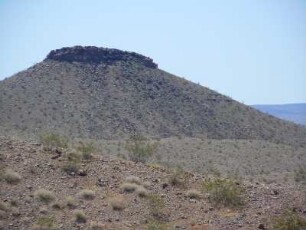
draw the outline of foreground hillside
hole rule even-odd
[[[297,124],[306,125],[306,103],[299,103],[295,104],[291,104],[273,105],[252,105],[252,107],[257,109],[261,111],[285,120],[291,121]]]
[[[23,134],[27,137],[45,132],[52,132],[61,133],[71,137],[102,139],[118,139],[125,138],[136,132],[148,137],[160,138],[177,136],[216,139],[252,139],[265,140],[297,146],[306,146],[306,129],[302,127],[262,113],[209,89],[160,70],[151,59],[135,53],[103,48],[77,46],[51,51],[45,60],[5,80],[0,82],[0,127],[2,133]]]
[[[77,172],[67,166],[69,157],[58,149],[47,149],[38,144],[30,143],[4,138],[0,138],[1,169],[0,192],[0,229],[127,229],[214,229],[244,229],[248,230],[261,229],[272,229],[272,225],[287,217],[283,215],[285,210],[289,210],[290,215],[300,218],[306,218],[305,201],[305,193],[299,185],[291,185],[251,183],[245,181],[234,184],[244,192],[236,199],[232,199],[230,205],[225,202],[220,206],[213,202],[211,193],[202,191],[203,181],[209,182],[208,174],[202,175],[184,172],[176,173],[170,170],[154,165],[146,165],[97,154],[80,162]],[[237,207],[239,197],[244,201]],[[136,188],[136,192],[127,192],[132,188]],[[231,191],[229,198],[233,198]]]

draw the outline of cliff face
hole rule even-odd
[[[51,51],[47,56],[46,60],[53,60],[71,62],[95,63],[103,63],[111,65],[112,64],[119,61],[134,62],[140,63],[146,67],[151,68],[157,68],[158,66],[151,58],[132,52],[123,51],[115,49],[102,48],[98,48],[93,46],[84,46],[86,47],[78,46],[73,47],[68,47],[55,50]]]

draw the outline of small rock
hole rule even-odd
[[[266,230],[264,229],[266,229],[264,225],[264,223],[263,225],[262,223],[258,225],[258,229]]]
[[[31,190],[33,187],[31,185],[27,185],[26,188]]]
[[[81,169],[78,171],[78,175],[81,176],[86,176],[87,174],[88,173],[84,170]]]
[[[164,190],[167,186],[168,188],[168,183],[164,183],[163,182],[162,187]]]

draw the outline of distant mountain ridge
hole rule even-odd
[[[261,111],[265,113],[267,113],[273,116],[286,120],[291,121],[297,124],[306,125],[306,103],[294,103],[290,104],[273,104],[267,105],[263,104],[259,105],[251,105],[252,107]]]
[[[306,146],[306,128],[269,116],[207,88],[171,74],[159,69],[152,59],[137,53],[105,48],[75,46],[51,51],[45,60],[0,82],[0,131],[6,133],[12,130],[17,130],[27,135],[48,132],[60,133],[72,137],[103,139],[119,139],[126,138],[135,133],[139,133],[147,137],[162,138],[175,136],[211,139],[257,139],[296,145],[301,146]]]

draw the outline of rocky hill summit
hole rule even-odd
[[[55,50],[51,51],[47,56],[45,60],[52,60],[70,62],[76,62],[93,63],[97,64],[101,63],[105,63],[111,65],[117,61],[136,62],[141,64],[149,68],[157,68],[158,66],[151,58],[132,52],[122,51],[117,49],[99,48],[92,46],[84,46],[86,47],[78,46],[73,47],[68,47]]]
[[[45,132],[54,132],[71,137],[103,139],[117,139],[126,138],[135,133],[154,138],[161,138],[177,136],[186,137],[195,137],[207,139],[252,139],[263,140],[294,145],[301,147],[306,145],[306,128],[262,113],[205,87],[191,82],[158,69],[156,64],[151,59],[136,53],[104,48],[75,46],[51,51],[45,60],[0,82],[0,131],[6,134],[10,133],[23,135],[27,137]]]

